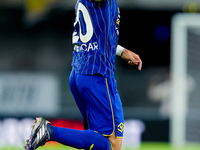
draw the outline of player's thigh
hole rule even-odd
[[[119,141],[116,143],[120,143],[120,142],[123,136],[124,128],[124,118],[122,105],[121,100],[119,94],[117,90],[117,83],[115,79],[113,78],[108,78],[107,81],[108,90],[111,96],[110,95],[112,102],[113,111],[114,119],[114,134],[109,137],[113,139],[114,136],[115,141]],[[120,144],[117,146],[118,148]]]
[[[123,133],[123,114],[122,110],[118,112],[118,106],[122,109],[120,100],[116,100],[115,90],[112,89],[114,88],[112,79],[108,79],[100,75],[86,76],[88,75],[80,75],[77,79],[77,85],[81,94],[82,94],[85,99],[87,99],[88,107],[87,111],[88,117],[89,128],[98,132],[105,136],[111,136],[115,131],[119,134],[116,136],[122,137]],[[118,128],[121,130],[118,132]]]
[[[84,128],[87,129],[88,129],[87,116],[87,102],[84,97],[83,97],[79,91],[77,86],[76,81],[77,73],[76,75],[75,71],[72,71],[70,75],[69,80],[70,89],[77,105],[81,113],[83,118]]]

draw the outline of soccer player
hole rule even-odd
[[[95,150],[120,150],[122,145],[122,141],[124,126],[124,120],[122,106],[116,84],[115,75],[115,59],[116,55],[120,56],[131,65],[138,65],[138,69],[141,70],[142,66],[142,62],[139,56],[133,52],[118,45],[117,46],[119,31],[118,31],[120,20],[120,15],[117,0],[78,0],[75,8],[76,12],[76,18],[74,24],[73,40],[74,48],[71,74],[69,80],[71,91],[78,107],[82,115],[84,127],[83,131],[65,128],[61,128],[53,126],[48,121],[41,117],[36,119],[32,129],[31,136],[25,147],[26,150],[34,150],[40,146],[44,145],[48,141],[56,141],[65,145],[80,149]]]

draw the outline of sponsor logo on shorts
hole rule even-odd
[[[122,123],[121,122],[118,126],[118,131],[123,132],[124,128],[124,124]]]

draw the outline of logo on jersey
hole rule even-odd
[[[124,124],[122,123],[120,123],[117,128],[118,131],[123,132],[124,128]]]
[[[116,23],[116,28],[115,28],[118,35],[119,35],[119,31],[120,19],[120,9],[118,7],[118,17]]]
[[[119,26],[120,22],[120,9],[118,7],[118,15],[117,22],[116,22]]]
[[[88,43],[84,43],[80,45],[76,45],[74,46],[74,50],[77,52],[81,51],[85,51],[90,52],[88,51],[98,50],[98,43],[96,42],[90,43],[92,42]]]

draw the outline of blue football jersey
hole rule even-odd
[[[119,30],[118,31],[120,21],[120,17],[118,5],[116,0],[97,0],[102,2],[96,2],[93,0],[78,0],[75,8],[76,14],[76,18],[74,23],[73,42],[74,46],[72,66],[75,71],[79,73],[84,74],[92,75],[98,73],[106,77],[114,77],[115,69],[115,65],[116,49],[118,40]]]

